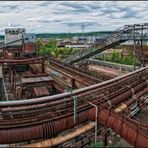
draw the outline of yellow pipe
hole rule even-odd
[[[118,106],[114,111],[117,113],[121,112],[127,108],[127,105],[124,103],[120,103],[122,104]]]
[[[54,138],[50,139],[35,143],[21,146],[18,147],[52,147],[63,143],[76,137],[94,128],[95,127],[95,123],[94,122],[90,122],[92,123],[89,123],[85,125],[84,126],[77,129],[75,130],[77,131],[72,132],[62,136],[58,136]]]

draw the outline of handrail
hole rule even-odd
[[[133,66],[121,64],[110,62],[100,60],[92,59],[90,58],[89,60],[90,64],[93,64],[101,66],[110,67],[111,67],[118,70],[129,72],[134,71],[134,67]],[[139,67],[136,67],[136,69],[139,69]]]

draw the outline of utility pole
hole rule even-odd
[[[84,40],[84,35],[85,25],[83,24],[81,25],[82,31],[82,37],[83,43],[85,43]]]
[[[84,33],[85,25],[83,24],[81,25],[82,31],[82,36],[84,39]]]
[[[74,124],[76,124],[77,114],[77,97],[75,96],[71,97],[73,98],[74,106],[73,111],[74,109]]]
[[[142,64],[143,68],[145,65],[144,60],[143,47],[143,24],[142,26],[141,30],[142,28],[141,33],[141,45],[142,57]]]
[[[135,63],[136,53],[135,55],[136,51],[136,45],[135,32],[135,25],[132,27],[134,27],[133,31],[134,35],[133,33],[134,46],[133,58],[133,62],[134,70],[135,72]]]
[[[98,124],[97,126],[98,122],[97,124],[98,114],[98,107],[94,104],[90,102],[87,102],[91,105],[94,106],[96,110],[95,117],[95,145],[97,142],[97,136]]]

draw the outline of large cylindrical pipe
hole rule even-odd
[[[109,128],[110,128],[118,134],[129,143],[135,147],[148,147],[148,136],[143,133],[140,130],[140,128],[138,132],[138,125],[136,123],[129,121],[126,119],[123,120],[123,117],[119,116],[119,115],[112,112],[112,114],[110,111],[106,110],[102,110],[99,114],[98,121],[103,125],[108,127]]]
[[[133,103],[135,102],[143,96],[144,94],[148,93],[148,88],[143,89],[145,90],[139,92],[131,98],[126,101],[125,102],[120,104],[114,111],[117,113],[118,112],[122,112],[124,110]]]
[[[74,125],[83,123],[86,121],[88,121],[88,112],[89,111],[85,110],[77,114],[77,120],[76,124],[74,124],[73,115],[71,114],[68,116],[63,116],[62,118],[58,118],[53,121],[51,121],[43,123],[37,124],[39,125],[27,126],[27,125],[23,127],[12,128],[10,127],[5,129],[0,129],[0,144],[7,144],[23,142],[31,140],[39,139],[43,138],[49,138],[56,135],[56,134],[65,130],[73,127]],[[48,117],[43,117],[46,118]]]
[[[53,100],[58,100],[62,98],[68,97],[72,95],[77,95],[81,93],[87,92],[87,91],[95,89],[101,87],[106,86],[115,82],[119,82],[118,81],[129,77],[135,74],[141,73],[144,72],[146,73],[147,71],[147,67],[143,68],[139,70],[132,72],[123,76],[118,77],[104,82],[97,84],[93,85],[83,88],[76,90],[73,91],[71,95],[71,92],[69,92],[65,93],[52,96],[37,98],[26,100],[22,100],[6,101],[8,102],[4,101],[1,101],[0,106],[1,107],[7,107],[21,105],[28,105],[41,103]]]
[[[116,97],[110,100],[111,104],[116,105],[117,105],[124,101],[130,97],[131,97],[133,92],[132,91],[131,89],[125,92],[120,95],[119,95]],[[144,88],[147,84],[147,82],[145,81],[141,83],[140,84],[133,88],[134,92],[135,93]],[[107,104],[108,103],[104,104],[107,105]]]

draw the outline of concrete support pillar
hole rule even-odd
[[[46,72],[45,71],[45,60],[43,58],[42,62],[42,66],[41,64],[42,69],[42,73]]]

